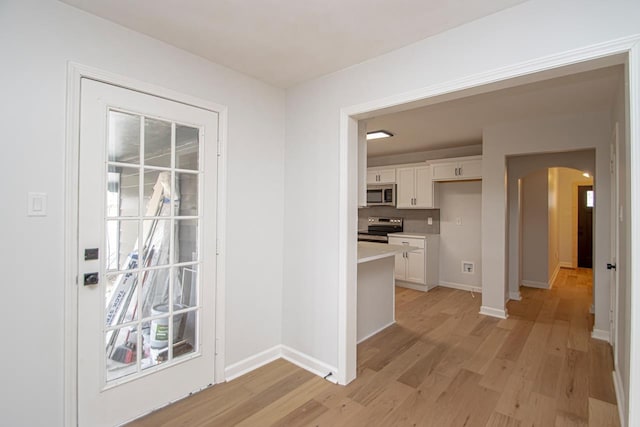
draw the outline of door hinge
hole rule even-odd
[[[617,270],[617,268],[616,264],[607,263],[607,270]]]

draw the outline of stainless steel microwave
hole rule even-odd
[[[396,184],[390,184],[388,185],[369,185],[367,188],[367,206],[396,206]]]

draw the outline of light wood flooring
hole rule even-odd
[[[396,292],[396,324],[358,346],[358,378],[346,387],[334,385],[283,360],[276,361],[228,383],[217,385],[134,422],[131,426],[374,426],[525,426],[619,426],[612,376],[611,348],[607,343],[590,339],[591,269],[562,269],[552,290],[522,288],[522,300],[508,302],[509,319],[501,320],[479,315],[481,296],[441,287],[425,293],[399,288]]]

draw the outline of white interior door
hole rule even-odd
[[[214,383],[214,326],[217,159],[218,113],[87,79],[82,79],[79,177],[78,248],[78,421],[81,426],[118,425]]]
[[[616,266],[618,257],[619,212],[619,177],[618,173],[619,167],[618,151],[619,145],[619,136],[618,123],[615,123],[611,144],[611,165],[610,169],[611,175],[611,185],[612,189],[611,194],[612,199],[610,204],[611,208],[611,264]],[[610,269],[610,341],[614,350],[614,362],[618,360],[616,340],[618,311],[618,273],[617,268]]]

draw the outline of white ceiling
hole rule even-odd
[[[391,138],[368,141],[368,157],[376,157],[471,145],[481,143],[483,127],[496,123],[537,118],[554,115],[593,111],[603,111],[612,108],[618,84],[623,75],[623,66],[614,66],[500,90],[376,117],[366,120],[367,131],[384,129],[395,135]]]
[[[122,25],[279,87],[289,87],[303,81],[336,71],[526,1],[520,0],[251,0],[60,0],[68,4]]]

